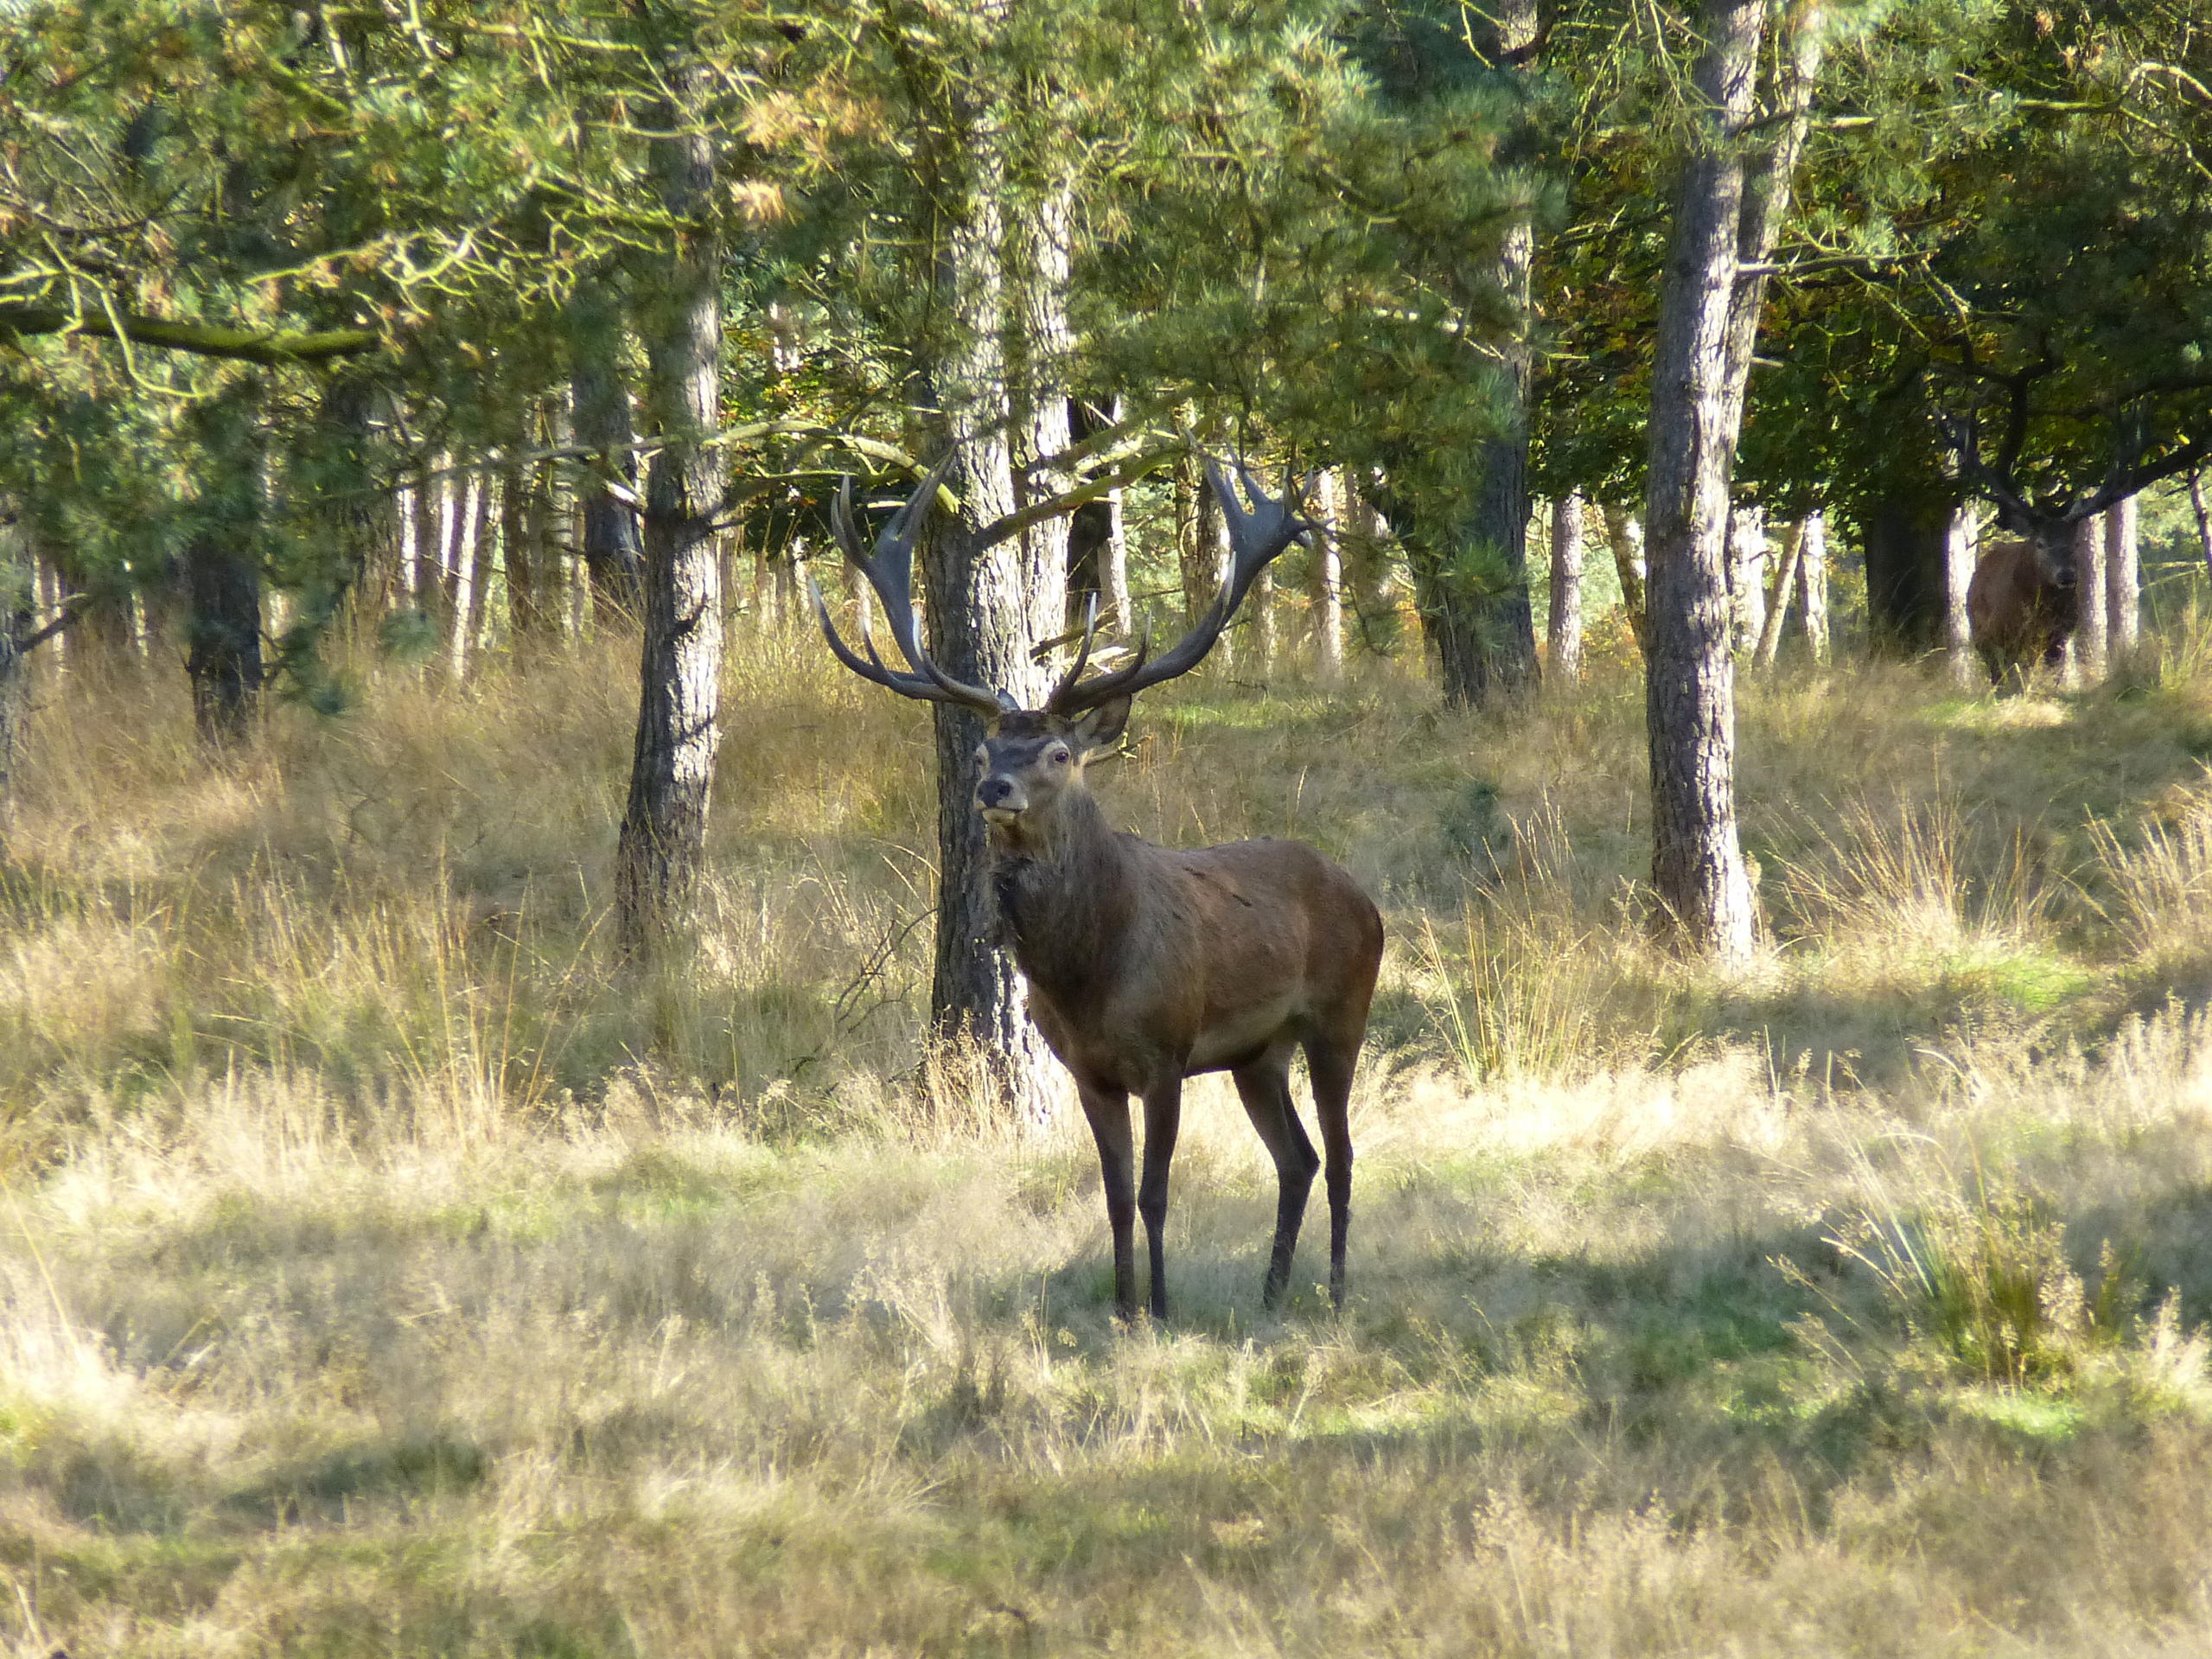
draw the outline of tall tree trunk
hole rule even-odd
[[[479,647],[488,588],[490,558],[492,480],[485,471],[472,467],[456,505],[456,539],[452,546],[452,576],[454,597],[449,666],[449,677],[457,682],[465,678]]]
[[[1962,502],[1954,507],[1947,527],[1946,544],[1943,643],[1948,678],[1962,690],[1976,686],[1979,677],[1972,641],[1967,605],[1967,592],[1979,552],[1979,517],[1973,504]]]
[[[1250,615],[1253,641],[1253,669],[1263,685],[1272,672],[1278,651],[1276,579],[1272,567],[1262,571],[1250,588],[1244,609]]]
[[[239,741],[249,732],[264,682],[262,580],[258,543],[262,527],[265,464],[256,419],[256,387],[246,382],[193,411],[198,476],[182,555],[188,609],[186,667],[193,694],[196,725],[202,738],[221,745]]]
[[[2107,608],[2108,654],[2113,661],[2123,663],[2135,652],[2139,640],[2141,584],[2138,499],[2131,495],[2114,504],[2104,515]]]
[[[572,306],[570,336],[572,418],[577,445],[592,450],[591,472],[578,490],[581,512],[581,551],[590,587],[595,619],[602,624],[640,616],[643,590],[642,566],[634,510],[609,488],[610,482],[626,492],[634,491],[636,475],[629,393],[621,370],[622,324],[619,307],[602,281],[594,278],[580,284]]]
[[[1580,494],[1571,492],[1553,501],[1552,521],[1549,615],[1547,620],[1546,678],[1557,685],[1571,684],[1581,678],[1583,649],[1583,594],[1584,505]]]
[[[0,507],[0,852],[4,852],[6,834],[13,817],[15,775],[29,708],[27,658],[37,613],[37,569],[19,511]]]
[[[1311,610],[1314,622],[1316,669],[1325,684],[1341,679],[1343,665],[1342,594],[1343,585],[1342,538],[1348,521],[1342,470],[1333,468],[1323,470],[1316,482],[1314,514],[1321,531],[1313,539]]]
[[[2189,482],[2189,491],[2196,526],[2200,553],[2207,567],[2208,574],[2212,574],[2212,507],[2208,506],[2202,475],[2200,471],[2191,473]]]
[[[664,71],[672,96],[654,112],[651,169],[660,205],[679,228],[639,320],[647,358],[645,408],[651,431],[660,443],[647,469],[642,543],[645,585],[640,701],[629,789],[618,838],[615,874],[617,936],[625,955],[640,959],[689,921],[706,835],[713,769],[720,738],[718,715],[723,636],[721,566],[711,526],[725,488],[723,451],[705,443],[719,427],[721,246],[711,226],[716,145],[712,136],[692,125],[713,85],[706,69],[687,61]]]
[[[1828,604],[1828,567],[1825,514],[1815,511],[1803,520],[1799,546],[1798,597],[1808,651],[1814,664],[1826,666],[1831,654]]]
[[[1023,504],[1017,480],[1028,463],[1068,446],[1063,361],[1070,203],[1055,196],[1024,221],[1010,225],[1004,124],[996,109],[979,117],[968,154],[965,218],[953,229],[942,269],[957,337],[940,366],[939,391],[958,456],[959,517],[941,522],[925,567],[931,655],[954,677],[1006,692],[1026,707],[1038,707],[1052,688],[1052,668],[1032,659],[1035,644],[1061,631],[1066,610],[1066,521],[983,548],[979,529]],[[1059,1069],[1027,1014],[1025,992],[1010,955],[1001,948],[985,828],[973,805],[973,756],[984,724],[966,708],[935,705],[940,881],[931,1024],[940,1039],[968,1041],[990,1071],[990,1086],[1017,1120],[1038,1124],[1051,1117],[1063,1089]],[[1049,495],[1056,481],[1034,476],[1030,488]]]
[[[1501,404],[1506,431],[1482,444],[1478,482],[1463,546],[1452,550],[1446,570],[1432,572],[1424,605],[1424,620],[1436,629],[1445,701],[1452,706],[1478,706],[1527,687],[1537,676],[1535,635],[1527,578],[1529,399],[1533,354],[1528,326],[1535,248],[1533,199],[1516,200],[1492,272],[1498,292],[1512,309],[1515,324],[1501,347]],[[1491,66],[1518,79],[1533,74],[1540,36],[1539,0],[1497,0],[1487,10],[1470,12],[1476,50]],[[1528,135],[1518,132],[1511,141],[1516,150],[1524,147]]]
[[[1732,508],[1730,518],[1728,569],[1734,603],[1735,648],[1740,654],[1751,654],[1766,630],[1766,571],[1771,551],[1763,509],[1752,507]]]
[[[2078,593],[2081,597],[2078,624],[2073,637],[2073,664],[2077,682],[2090,686],[2103,681],[2108,671],[2110,659],[2107,604],[2103,603],[2107,590],[2104,514],[2080,520],[2074,528]]]
[[[1804,525],[1801,522],[1783,526],[1780,555],[1766,593],[1765,611],[1756,646],[1755,661],[1762,670],[1771,670],[1776,661],[1805,539]]]
[[[1949,529],[1958,502],[1955,488],[1914,459],[1900,461],[1879,499],[1863,512],[1861,526],[1867,588],[1869,648],[1879,654],[1915,659],[1941,645]]]
[[[1737,830],[1733,770],[1734,677],[1727,559],[1731,474],[1741,388],[1731,381],[1749,370],[1750,341],[1735,351],[1736,299],[1745,203],[1743,138],[1750,114],[1765,0],[1705,0],[1699,13],[1704,48],[1693,73],[1697,128],[1683,170],[1660,303],[1651,399],[1646,518],[1649,566],[1647,688],[1658,923],[1683,947],[1730,963],[1749,960],[1755,937],[1754,903]]]
[[[1645,645],[1648,628],[1647,581],[1648,566],[1641,516],[1620,507],[1604,506],[1602,514],[1628,620],[1640,649]]]

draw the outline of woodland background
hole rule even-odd
[[[2196,469],[2212,457],[2212,51],[2190,3],[1718,0],[1696,7],[1288,3],[223,5],[0,6],[0,1616],[11,1651],[77,1653],[2183,1653],[2212,1632],[2212,534]],[[940,661],[1021,693],[1049,685],[1091,592],[1119,636],[1172,635],[1211,601],[1221,554],[1199,453],[1306,477],[1319,535],[1281,560],[1203,670],[1149,699],[1098,787],[1116,821],[1165,842],[1295,834],[1346,863],[1382,904],[1391,936],[1354,1124],[1362,1158],[1347,1311],[1302,1275],[1280,1319],[1255,1296],[1272,1184],[1226,1088],[1195,1090],[1176,1185],[1177,1318],[1116,1327],[1093,1156],[995,951],[935,922],[979,879],[959,715],[928,716],[835,667],[802,597],[810,571],[850,635],[863,607],[827,531],[839,478],[879,505],[953,457],[920,597]],[[2066,672],[1991,690],[1963,639],[1964,581],[1995,505],[2080,548],[2091,605]],[[1668,777],[1726,775],[1726,813],[1674,815]]]

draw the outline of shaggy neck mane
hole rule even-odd
[[[1056,996],[1076,992],[1111,964],[1102,960],[1107,943],[1128,917],[1129,893],[1125,845],[1110,827],[1098,802],[1086,789],[1074,788],[1061,796],[1051,821],[1017,845],[993,833],[994,873],[1001,922],[1018,964],[1033,984]]]

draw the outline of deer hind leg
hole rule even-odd
[[[1361,1035],[1355,1033],[1350,1040],[1319,1037],[1309,1038],[1304,1044],[1326,1164],[1326,1186],[1330,1209],[1330,1294],[1332,1305],[1341,1310],[1344,1297],[1354,1156],[1348,1125],[1349,1101]]]
[[[1290,1047],[1286,1045],[1251,1065],[1234,1070],[1232,1075],[1246,1111],[1275,1166],[1278,1184],[1278,1216],[1263,1294],[1264,1305],[1272,1311],[1280,1305],[1287,1286],[1310,1187],[1322,1162],[1297,1116],[1289,1088]]]
[[[1164,1320],[1168,1315],[1164,1254],[1164,1233],[1168,1208],[1170,1170],[1179,1130],[1182,1078],[1177,1074],[1146,1090],[1144,1096],[1145,1125],[1142,1177],[1136,1205],[1145,1223],[1149,1251],[1151,1313],[1155,1319]]]
[[[1128,1096],[1122,1089],[1096,1086],[1078,1078],[1079,1094],[1098,1150],[1112,1243],[1116,1315],[1125,1322],[1135,1320],[1138,1310],[1133,1245],[1133,1226],[1137,1205],[1133,1178],[1134,1158]]]

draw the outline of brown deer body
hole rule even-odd
[[[1293,1056],[1305,1052],[1326,1160],[1332,1301],[1342,1302],[1353,1160],[1348,1099],[1383,946],[1377,909],[1346,871],[1304,844],[1265,839],[1186,852],[1112,831],[1084,780],[1087,761],[1117,747],[1136,692],[1192,668],[1207,654],[1254,576],[1307,526],[1246,479],[1255,508],[1248,514],[1214,468],[1208,470],[1230,526],[1236,565],[1211,614],[1164,656],[1083,680],[1091,638],[1043,710],[1023,710],[942,674],[920,650],[906,586],[913,540],[937,487],[934,475],[885,529],[872,558],[863,553],[841,502],[839,540],[877,590],[911,674],[853,655],[821,614],[833,651],[855,671],[906,695],[964,703],[987,718],[974,801],[989,825],[1001,927],[1029,985],[1031,1017],[1074,1081],[1099,1152],[1113,1244],[1116,1310],[1126,1318],[1137,1312],[1133,1222],[1141,1214],[1148,1238],[1151,1312],[1167,1314],[1163,1235],[1184,1079],[1226,1069],[1277,1171],[1279,1204],[1263,1294],[1272,1308],[1285,1292],[1310,1185],[1323,1165],[1300,1120],[1288,1087]],[[1143,1101],[1144,1131],[1140,1181],[1129,1108],[1132,1094]]]
[[[2078,623],[2080,602],[2069,526],[2062,526],[2056,533],[1994,542],[1980,557],[1970,578],[1967,597],[1970,637],[1993,683],[2001,683],[2008,672],[2023,674],[2039,664],[2056,669],[2063,662],[2066,648]]]

